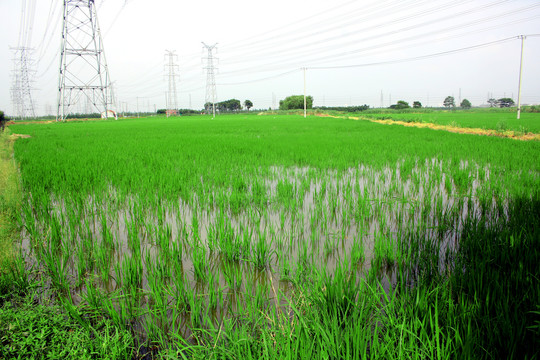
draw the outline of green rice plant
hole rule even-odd
[[[208,273],[207,274],[208,268],[207,255],[206,249],[203,245],[199,245],[192,248],[191,253],[195,279],[198,281],[204,281],[207,279]]]
[[[142,288],[143,274],[143,270],[142,263],[141,259],[133,256],[124,256],[121,262],[117,263],[115,269],[117,275],[116,280],[119,285],[121,280],[122,287],[126,293],[130,293],[132,291],[136,291]]]
[[[204,301],[197,294],[193,294],[193,295],[189,297],[190,319],[190,325],[193,330],[198,330],[202,328],[203,324],[203,320],[205,313],[206,307]]]
[[[199,238],[199,223],[197,211],[194,211],[192,215],[192,224],[191,222],[192,237],[194,242],[198,240]]]
[[[220,293],[221,288],[216,291],[216,287],[220,286],[219,285],[219,277],[214,275],[213,273],[209,275],[208,288],[208,307],[211,309],[216,309],[221,294]]]
[[[103,299],[105,296],[100,289],[95,286],[94,282],[89,279],[85,279],[85,292],[81,293],[81,297],[91,309],[99,313],[102,309],[103,305],[102,304]]]
[[[350,320],[354,308],[358,293],[358,288],[354,271],[350,271],[347,264],[347,258],[342,263],[338,263],[332,275],[328,275],[326,271],[321,272],[316,275],[316,284],[311,295],[313,297],[312,301],[319,310],[330,315],[335,315],[340,324],[343,325]]]
[[[364,262],[365,258],[365,254],[363,240],[362,242],[361,236],[355,236],[354,239],[351,251],[351,262],[354,264],[360,264]]]
[[[325,237],[324,250],[325,256],[328,257],[332,255],[337,249],[337,240],[338,240],[335,233],[331,234],[327,233]],[[314,236],[314,234],[311,235]]]
[[[231,291],[236,292],[240,291],[242,284],[242,280],[243,278],[242,273],[242,269],[240,265],[234,262],[225,261],[221,264],[222,266],[222,272],[224,276],[228,286]]]
[[[287,254],[280,254],[282,255],[278,255],[279,268],[279,272],[281,277],[281,279],[289,279],[291,274],[291,267],[289,258]]]
[[[108,247],[110,243],[105,245],[102,240],[102,243],[95,247],[93,253],[93,257],[96,262],[96,267],[99,272],[99,276],[104,283],[108,282],[110,278],[110,270],[113,262],[112,255],[113,255],[111,249]]]
[[[267,235],[265,231],[258,230],[257,239],[255,246],[253,250],[253,261],[255,265],[259,268],[265,268],[269,264],[271,255],[272,255],[271,245],[272,239],[269,243],[267,240]]]
[[[240,260],[242,253],[242,246],[238,237],[231,223],[230,219],[226,217],[222,214],[220,214],[217,219],[217,225],[216,223],[217,230],[216,235],[218,239],[219,249],[224,254],[226,259],[232,261],[236,261]]]
[[[31,288],[33,284],[29,275],[30,275],[23,258],[19,256],[12,260],[8,260],[4,259],[4,262],[0,264],[2,271],[0,274],[0,307],[4,302],[5,300],[11,296],[24,295]]]
[[[508,130],[508,126],[506,122],[507,121],[498,121],[496,125],[496,130],[499,132],[504,132]]]
[[[82,246],[78,246],[77,249],[77,270],[78,282],[77,286],[79,286],[83,284],[88,272],[87,257],[86,249]]]

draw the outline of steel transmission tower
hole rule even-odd
[[[74,105],[80,104],[87,100],[91,110],[109,115],[109,110],[112,110],[114,98],[103,46],[94,0],[63,0],[63,9],[62,42],[61,46],[58,93],[57,121],[65,120],[68,115],[73,112]]]
[[[206,94],[205,103],[205,109],[208,114],[210,112],[209,105],[211,102],[212,106],[212,112],[214,118],[215,116],[215,106],[217,94],[216,91],[215,75],[214,70],[215,68],[213,62],[213,50],[216,49],[217,43],[213,45],[209,46],[202,42],[204,48],[207,50],[206,67],[204,68],[207,72]]]
[[[165,56],[169,58],[165,66],[165,70],[168,74],[168,82],[167,105],[167,109],[166,111],[167,117],[177,112],[178,108],[176,81],[178,75],[176,72],[179,68],[175,61],[178,58],[174,51],[166,50]]]
[[[11,93],[14,113],[16,117],[20,119],[35,118],[35,105],[32,96],[32,88],[31,86],[32,78],[35,72],[33,69],[34,64],[31,58],[31,54],[32,50],[26,47],[11,48],[15,53],[14,59],[13,81],[11,89]]]

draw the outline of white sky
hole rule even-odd
[[[534,0],[423,0],[333,0],[281,0],[265,1],[231,0],[227,1],[205,0],[186,2],[175,0],[95,0],[110,73],[118,101],[136,112],[137,102],[141,111],[165,108],[165,94],[168,88],[168,78],[165,73],[165,50],[175,50],[178,56],[179,78],[177,85],[179,107],[201,109],[205,101],[206,77],[201,59],[204,55],[201,42],[217,45],[218,70],[216,76],[218,101],[234,98],[241,100],[250,99],[256,108],[271,108],[287,95],[302,94],[304,85],[302,67],[307,67],[307,93],[313,95],[315,106],[368,105],[375,107],[384,106],[403,100],[410,102],[417,100],[428,106],[440,106],[447,95],[469,99],[473,105],[485,104],[489,93],[496,98],[512,96],[517,103],[520,50],[519,34],[540,34],[540,1]],[[57,100],[62,6],[61,0],[0,0],[4,28],[0,35],[0,77],[0,110],[13,114],[10,91],[12,85],[13,51],[9,48],[20,45],[22,7],[26,5],[24,35],[26,45],[32,47],[36,73],[33,93],[38,114],[55,113]],[[540,36],[525,39],[523,87],[522,103],[540,103]],[[470,47],[512,37],[516,39],[475,49],[418,60],[389,64],[386,62],[418,57]],[[371,64],[379,65],[330,69],[312,69],[308,68]]]

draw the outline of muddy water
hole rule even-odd
[[[57,243],[55,261],[64,263],[61,269],[75,302],[89,302],[89,286],[112,298],[113,305],[119,312],[123,305],[151,310],[138,312],[131,326],[143,336],[154,322],[177,329],[187,337],[191,335],[191,328],[199,322],[197,312],[204,311],[216,321],[237,313],[247,306],[275,307],[286,313],[291,311],[289,304],[300,284],[317,278],[317,272],[332,275],[337,267],[345,266],[361,278],[374,270],[388,289],[396,279],[396,263],[405,261],[411,237],[420,237],[424,242],[437,246],[441,269],[448,254],[457,247],[464,219],[478,218],[487,211],[495,214],[497,205],[492,199],[489,209],[484,209],[476,194],[489,178],[489,169],[482,169],[483,179],[472,176],[465,189],[457,187],[451,177],[444,173],[442,163],[433,160],[404,173],[400,167],[377,170],[362,166],[342,172],[310,169],[274,167],[257,181],[265,186],[267,203],[262,205],[246,203],[240,212],[234,214],[228,204],[209,204],[198,198],[142,208],[137,194],[120,199],[112,187],[107,197],[92,196],[80,206],[65,198],[53,198],[49,217],[32,219],[37,225],[35,232],[25,234],[22,247],[29,261],[47,273],[48,264],[38,242]],[[135,300],[125,300],[133,288],[139,293]],[[460,164],[463,169],[474,168],[468,164]],[[234,195],[230,188],[225,195]]]

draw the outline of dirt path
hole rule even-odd
[[[13,133],[10,135],[10,139],[15,140],[19,139],[20,138],[29,138],[32,136],[25,134],[19,134]]]
[[[525,141],[534,141],[532,140],[540,141],[540,134],[531,133],[521,134],[517,134],[513,131],[508,131],[500,132],[495,130],[475,128],[470,128],[458,127],[446,125],[442,125],[431,123],[408,122],[389,120],[391,119],[381,120],[364,117],[342,116],[335,116],[324,114],[317,114],[317,116],[357,120],[362,120],[388,125],[399,125],[408,127],[427,128],[438,130],[442,130],[455,133],[502,137]]]

